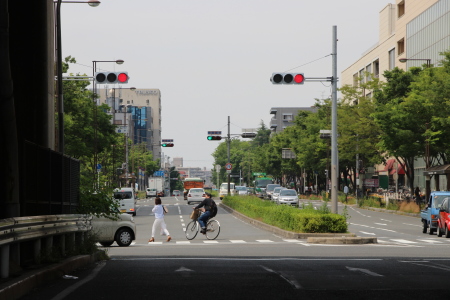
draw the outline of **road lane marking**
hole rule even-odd
[[[407,240],[401,239],[391,239],[391,241],[402,243],[409,244],[417,244],[417,242]]]
[[[387,224],[381,223],[375,223],[373,224],[380,225],[387,226]]]
[[[354,268],[346,266],[346,268],[350,271],[354,271],[361,272],[368,275],[373,276],[380,277],[384,277],[383,275],[373,272],[367,269],[358,268]]]
[[[348,223],[351,225],[364,227],[372,229],[380,230],[385,231],[397,233],[396,231],[383,228],[380,228],[366,225],[354,223]]]
[[[269,240],[256,240],[257,242],[264,243],[273,243],[273,241]]]
[[[277,275],[281,278],[283,279],[296,289],[302,289],[302,287],[296,280],[289,278],[286,275],[275,271],[262,265],[259,266],[261,267],[267,271],[271,273],[273,273]]]
[[[418,241],[420,241],[432,244],[441,244],[444,242],[436,240],[432,240],[428,239],[429,240],[422,239],[418,239]]]
[[[371,233],[362,231],[359,231],[360,233],[368,235],[375,235],[375,233]]]
[[[242,240],[230,240],[231,243],[246,243],[246,241]]]
[[[381,219],[379,220],[387,222],[393,222],[391,220]]]
[[[220,242],[216,241],[203,241],[203,243],[210,244],[217,244]]]

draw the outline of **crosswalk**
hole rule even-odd
[[[450,247],[450,239],[446,240],[447,239],[410,239],[388,238],[385,237],[381,238],[377,238],[377,244],[363,244],[359,245],[343,244],[315,244],[309,243],[304,239],[288,239],[272,240],[268,239],[260,240],[208,240],[204,239],[184,240],[172,240],[171,242],[159,241],[149,243],[147,242],[138,242],[134,241],[130,246],[138,247],[139,246],[156,246],[187,245],[221,245],[228,244],[243,245],[247,244],[251,245],[260,244],[273,244],[277,245],[284,244],[288,244],[311,247],[309,246],[329,247],[344,246],[349,247],[353,246],[374,247],[380,246],[405,247],[418,247],[441,246],[446,246]],[[101,248],[100,244],[97,245]]]

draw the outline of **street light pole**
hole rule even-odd
[[[338,159],[337,136],[337,26],[333,26],[332,39],[332,104],[332,139],[331,137],[332,146],[331,153],[332,151],[331,176],[331,209],[332,213],[338,213],[337,203],[338,197],[337,198],[338,188],[339,183],[338,180],[339,172]]]

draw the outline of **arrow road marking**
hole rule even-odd
[[[185,267],[181,267],[178,269],[174,271],[176,272],[194,272],[194,271]]]
[[[280,273],[277,272],[273,270],[262,265],[259,266],[261,267],[267,271],[275,274],[279,276],[287,282],[296,289],[302,289],[302,286],[294,279],[289,279],[286,274]]]
[[[382,277],[384,276],[379,274],[366,269],[356,268],[349,267],[347,266],[346,268],[351,271],[358,271],[364,273],[368,275]]]

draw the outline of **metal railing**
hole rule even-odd
[[[50,252],[53,247],[54,238],[57,239],[57,248],[65,255],[66,246],[72,247],[84,239],[84,234],[92,229],[91,221],[93,217],[89,215],[69,214],[64,215],[49,215],[9,218],[0,220],[0,274],[1,278],[5,278],[9,277],[9,269],[10,261],[13,260],[16,264],[21,265],[21,260],[24,261],[30,259],[35,262],[39,262],[42,250],[42,244],[44,244],[44,250]],[[32,245],[32,252],[25,248]],[[22,247],[26,243],[32,243]]]

